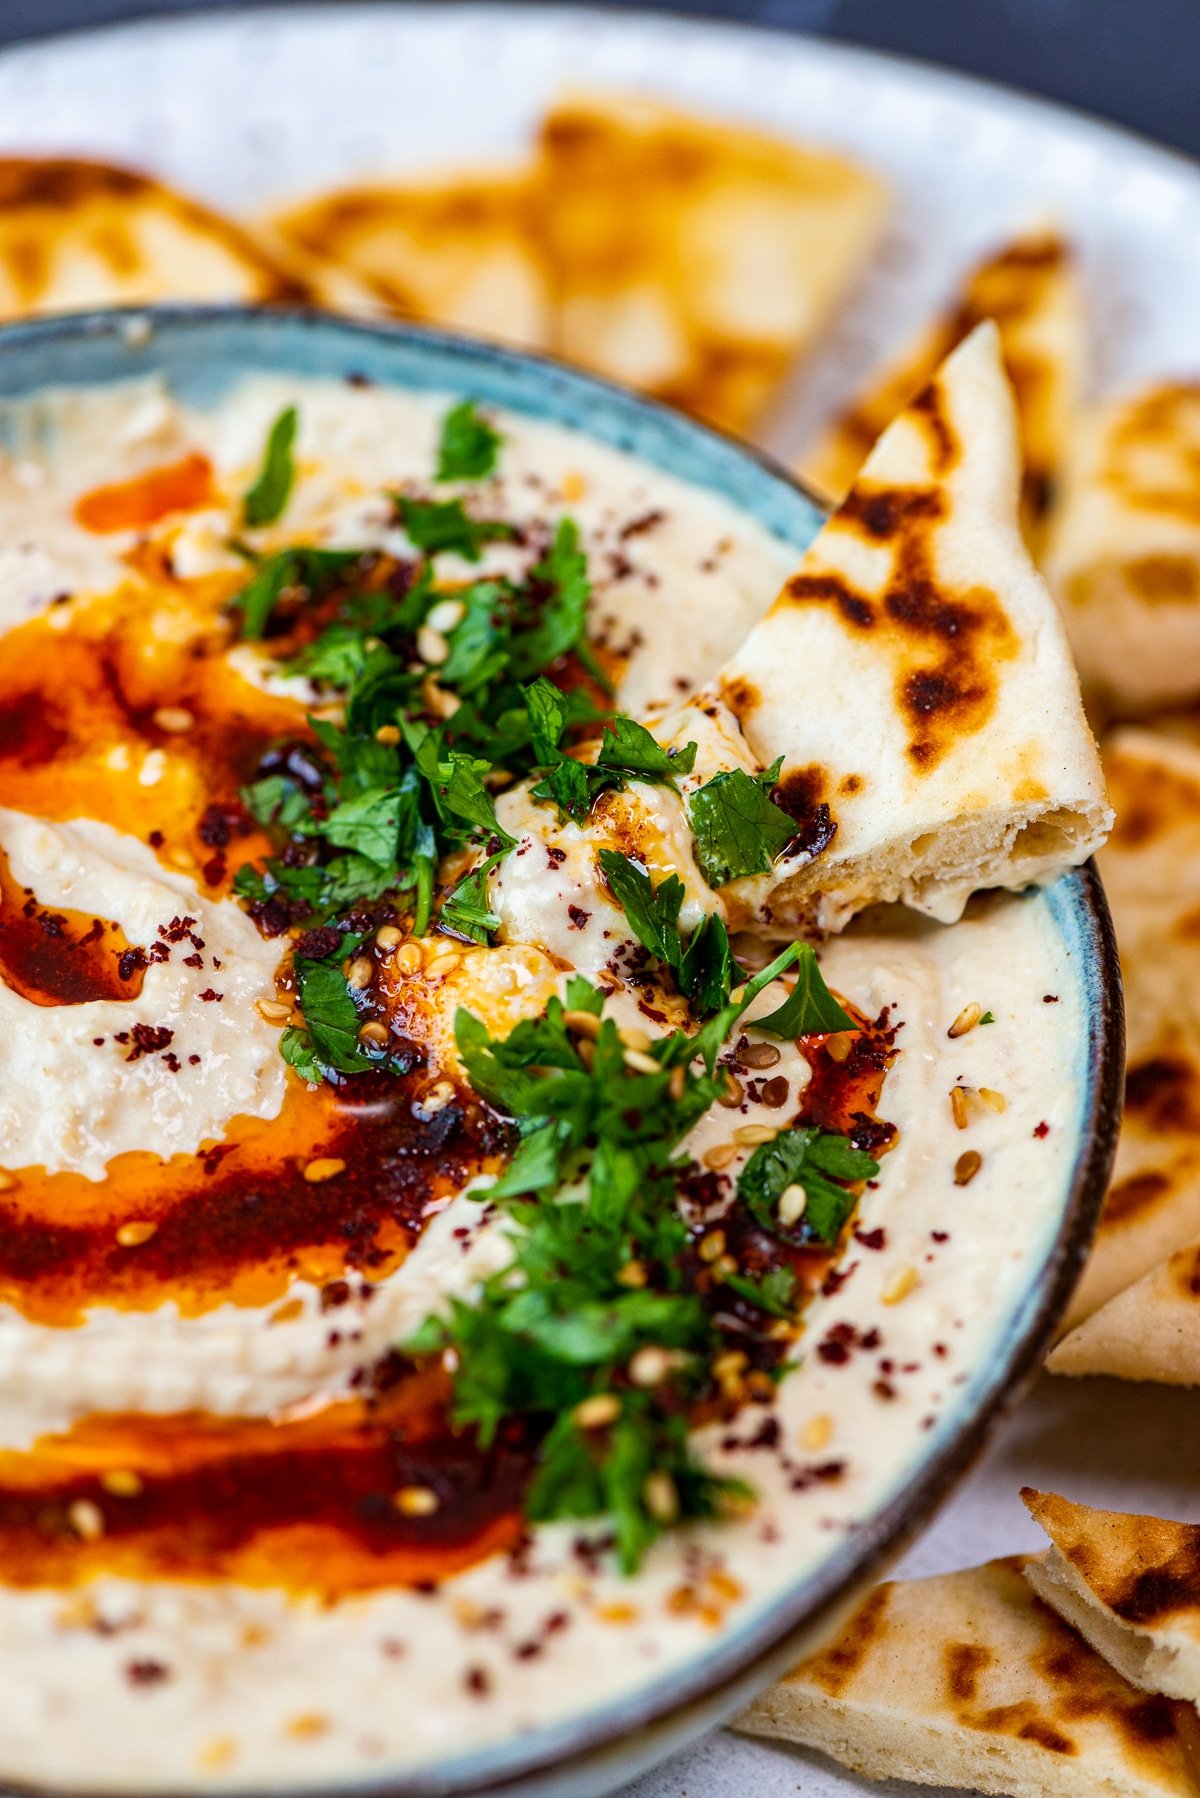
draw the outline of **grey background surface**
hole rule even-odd
[[[1176,147],[1200,156],[1200,0],[688,0],[688,5],[670,8],[702,15],[732,17],[894,51],[944,64],[1096,112]],[[206,0],[0,0],[0,42],[123,18],[198,9]],[[626,10],[639,10],[639,0],[626,0]]]

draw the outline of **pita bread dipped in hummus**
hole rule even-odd
[[[1115,1670],[1137,1687],[1195,1704],[1200,1703],[1200,1525],[1174,1522],[1150,1516],[1096,1509],[1026,1487],[1020,1495],[1035,1519],[1051,1538],[1052,1549],[1027,1563],[1026,1576],[1036,1592],[1093,1646]]]
[[[731,123],[716,123],[642,96],[584,92],[565,93],[541,122],[539,179],[539,223],[554,310],[553,347],[573,362],[655,394],[728,430],[745,433],[757,423],[792,361],[806,353],[856,277],[876,238],[885,199],[881,182],[846,158]]]
[[[813,1747],[870,1779],[896,1779],[1030,1798],[1193,1798],[1196,1788],[1191,1759],[1195,1722],[1193,1708],[1141,1692],[1073,1633],[1035,1594],[1031,1582],[1044,1572],[1045,1561],[1035,1556],[1017,1556],[958,1572],[879,1586],[868,1596],[826,1648],[797,1666],[736,1719],[736,1729]]]
[[[1035,537],[1054,491],[1083,390],[1086,335],[1082,296],[1072,247],[1055,227],[1046,225],[1023,232],[982,261],[967,277],[953,304],[831,424],[824,436],[800,462],[800,473],[815,489],[836,501],[843,497],[876,440],[930,378],[939,363],[983,320],[993,320],[999,328],[1006,369],[1015,391],[1023,460],[1022,513],[1026,527]]]
[[[1060,602],[1082,680],[1098,707],[1120,717],[1133,717],[1200,697],[1197,657],[1200,638],[1200,385],[1181,381],[1146,387],[1092,410],[1075,431],[1045,545],[1044,568]]]
[[[83,160],[0,158],[0,319],[102,306],[171,300],[301,303],[310,297],[309,289],[240,226],[157,181],[127,169]]]

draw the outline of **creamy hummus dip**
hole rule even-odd
[[[0,1711],[0,1776],[86,1790],[301,1786],[440,1763],[640,1692],[746,1627],[888,1498],[953,1419],[1052,1238],[1082,1102],[1073,1053],[1084,1026],[1077,971],[1041,896],[979,899],[951,929],[881,908],[818,949],[728,939],[713,857],[738,851],[699,830],[686,759],[649,735],[737,646],[787,573],[788,551],[718,499],[567,431],[445,397],[256,377],[201,414],[149,383],[11,402],[0,417],[0,1625],[8,1677]],[[789,835],[764,779],[755,799]]]

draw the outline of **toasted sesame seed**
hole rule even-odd
[[[147,1220],[137,1220],[121,1225],[116,1232],[117,1243],[123,1247],[137,1247],[150,1240],[157,1232],[157,1223]]]
[[[966,1129],[969,1120],[968,1099],[968,1090],[960,1085],[951,1088],[949,1096],[954,1122],[958,1129]]]
[[[623,1058],[625,1065],[632,1071],[646,1075],[654,1075],[662,1072],[661,1064],[651,1055],[635,1049],[626,1049]]]
[[[263,1020],[271,1024],[285,1024],[291,1016],[293,1007],[290,1001],[284,1000],[272,1000],[264,999],[256,1002],[256,1010]]]
[[[978,1096],[981,1102],[991,1110],[998,1114],[1005,1113],[1007,1106],[1006,1098],[999,1092],[987,1087],[979,1087]]]
[[[636,1607],[624,1602],[615,1602],[597,1606],[593,1613],[597,1620],[607,1624],[625,1625],[636,1622],[640,1614]]]
[[[770,1374],[761,1369],[752,1369],[745,1375],[745,1386],[749,1396],[762,1402],[770,1401],[775,1395],[775,1383]]]
[[[100,1539],[105,1533],[105,1522],[103,1513],[98,1505],[92,1500],[81,1498],[72,1502],[68,1509],[68,1520],[72,1528],[81,1539],[90,1542]]]
[[[101,1474],[101,1484],[107,1493],[120,1497],[136,1497],[144,1490],[144,1483],[140,1475],[129,1469],[110,1469]]]
[[[723,1230],[716,1229],[711,1231],[703,1237],[698,1247],[698,1253],[701,1260],[707,1263],[713,1263],[724,1253],[726,1245],[726,1238]]]
[[[438,602],[432,607],[426,618],[426,625],[434,631],[443,635],[455,629],[465,616],[466,608],[463,602],[452,597]]]
[[[209,1742],[198,1757],[200,1767],[207,1771],[219,1771],[229,1765],[234,1759],[237,1751],[235,1741],[228,1737],[218,1737]]]
[[[622,1028],[619,1033],[622,1044],[626,1048],[645,1053],[651,1048],[653,1040],[649,1034],[637,1026]]]
[[[965,1186],[972,1180],[979,1171],[982,1165],[982,1156],[977,1150],[968,1150],[957,1159],[954,1171],[955,1184],[959,1186]]]
[[[394,1495],[393,1502],[396,1508],[405,1516],[414,1517],[431,1516],[440,1508],[440,1502],[436,1493],[428,1487],[415,1485],[399,1489]]]
[[[184,707],[167,705],[159,708],[152,714],[154,724],[161,730],[170,734],[182,734],[190,731],[194,726],[196,721],[193,713]]]
[[[734,1143],[725,1143],[714,1146],[703,1153],[702,1160],[704,1164],[710,1171],[719,1172],[725,1169],[737,1158],[738,1150]]]
[[[725,1070],[725,1090],[717,1097],[717,1103],[727,1109],[739,1109],[745,1097],[743,1085],[738,1078],[729,1070]]]
[[[739,1055],[739,1060],[746,1066],[757,1071],[770,1068],[778,1064],[781,1059],[781,1050],[773,1044],[755,1043],[747,1046]]]
[[[441,686],[431,674],[422,682],[420,690],[422,701],[426,708],[436,716],[444,720],[451,718],[461,706],[461,699]]]
[[[338,1176],[345,1170],[346,1163],[343,1159],[335,1157],[319,1157],[308,1161],[303,1170],[303,1177],[306,1182],[312,1184],[322,1183]]]
[[[370,1019],[359,1028],[358,1037],[360,1042],[378,1047],[386,1047],[390,1039],[390,1033],[386,1024],[376,1019]]]
[[[328,1718],[318,1713],[302,1713],[291,1719],[287,1725],[287,1734],[296,1739],[307,1739],[321,1736],[327,1733],[330,1727]]]
[[[395,746],[401,741],[401,734],[399,727],[393,724],[385,724],[378,727],[374,734],[376,741],[387,746]]]
[[[606,1427],[616,1421],[621,1412],[621,1400],[613,1393],[598,1393],[590,1396],[576,1405],[572,1413],[573,1419],[579,1428],[587,1430]]]
[[[735,1128],[733,1141],[740,1146],[751,1147],[773,1141],[780,1134],[776,1127],[764,1124],[748,1123]]]
[[[644,1263],[635,1259],[627,1262],[617,1271],[616,1278],[618,1283],[628,1288],[635,1289],[640,1289],[645,1287],[648,1281],[648,1274]]]
[[[634,1385],[643,1388],[652,1388],[661,1384],[679,1364],[679,1358],[677,1354],[661,1346],[649,1344],[637,1350],[629,1362],[628,1370],[630,1379]]]
[[[807,1192],[803,1185],[798,1183],[791,1183],[785,1187],[779,1198],[776,1210],[779,1222],[786,1226],[794,1225],[802,1218],[807,1206]]]
[[[445,636],[427,624],[418,629],[416,637],[416,646],[418,655],[427,665],[438,666],[448,659],[450,647]]]
[[[374,971],[372,961],[367,956],[356,956],[345,969],[346,982],[352,989],[362,990],[370,985]]]
[[[832,1034],[826,1038],[825,1044],[826,1052],[835,1063],[842,1064],[847,1060],[851,1051],[856,1033],[843,1031]]]
[[[674,1102],[681,1100],[684,1094],[686,1081],[686,1071],[682,1065],[677,1065],[671,1072],[668,1082],[668,1096]]]
[[[375,941],[380,950],[389,954],[399,948],[403,940],[403,933],[399,928],[393,925],[386,925],[379,928],[375,934]]]
[[[892,1305],[899,1303],[914,1289],[918,1282],[918,1273],[912,1266],[905,1266],[895,1270],[888,1279],[883,1290],[882,1299],[885,1304]]]
[[[978,1002],[971,1002],[962,1008],[947,1031],[948,1037],[953,1039],[964,1035],[977,1026],[983,1014],[983,1007]]]
[[[806,1451],[817,1452],[825,1448],[832,1439],[834,1431],[833,1418],[827,1413],[819,1413],[812,1417],[805,1426],[801,1434],[801,1444]]]
[[[591,1012],[579,1010],[569,1010],[564,1013],[563,1020],[565,1027],[574,1034],[593,1040],[598,1038],[601,1030],[602,1022],[601,1018]]]
[[[394,965],[399,973],[404,976],[410,976],[422,969],[424,957],[420,944],[410,939],[401,945],[394,955]]]
[[[671,1475],[664,1470],[657,1469],[648,1476],[643,1487],[643,1498],[647,1509],[656,1522],[666,1525],[672,1524],[678,1517],[680,1506],[678,1490]]]

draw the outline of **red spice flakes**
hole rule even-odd
[[[864,1247],[870,1250],[881,1251],[886,1247],[886,1232],[881,1226],[870,1230],[855,1228],[853,1233],[857,1241]]]
[[[1047,1004],[1054,1004],[1059,1002],[1059,996],[1051,994],[1044,994],[1042,1003]]]
[[[582,930],[590,920],[591,912],[571,903],[567,908],[570,927],[577,930]]]
[[[174,1032],[165,1026],[157,1027],[139,1022],[134,1024],[128,1033],[123,1032],[114,1040],[121,1041],[123,1037],[130,1045],[130,1051],[124,1059],[128,1062],[134,1062],[146,1055],[157,1054],[167,1049],[173,1040]]]
[[[463,1683],[468,1693],[474,1697],[483,1698],[489,1695],[491,1688],[491,1680],[486,1670],[478,1666],[473,1666],[465,1670],[463,1677]]]
[[[198,996],[202,1002],[223,1002],[224,997],[224,993],[218,993],[210,987],[202,991]]]
[[[1048,1122],[1042,1119],[1034,1128],[1032,1133],[1035,1138],[1039,1139],[1043,1139],[1049,1134],[1050,1126]]]
[[[163,1683],[170,1678],[170,1670],[164,1663],[151,1659],[140,1659],[128,1662],[124,1670],[126,1679],[132,1686],[144,1688]]]

